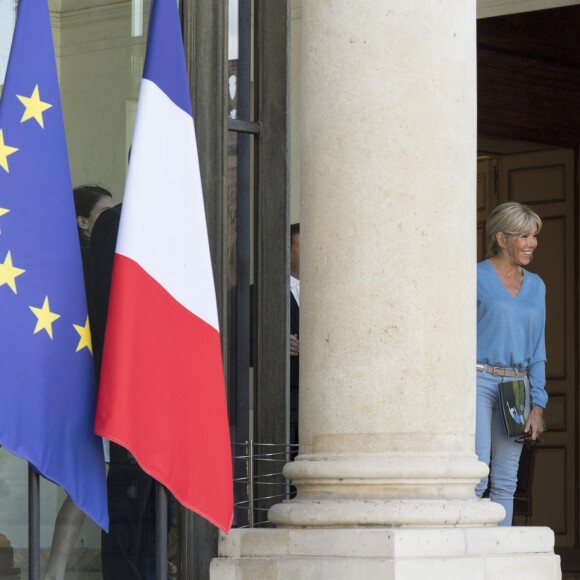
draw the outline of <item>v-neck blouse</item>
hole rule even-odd
[[[489,259],[477,264],[477,362],[499,367],[518,368],[528,368],[528,374],[531,386],[532,404],[545,407],[548,399],[545,389],[545,364],[546,360],[545,339],[545,285],[539,276],[525,270],[522,285],[518,295],[514,297],[503,284]]]

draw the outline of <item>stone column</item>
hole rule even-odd
[[[278,530],[235,530],[220,543],[220,559],[212,562],[212,580],[315,578],[319,580],[428,578],[434,579],[559,578],[559,559],[553,554],[553,532],[545,528],[498,528],[494,525],[503,518],[503,507],[475,497],[474,486],[488,468],[478,462],[474,451],[476,306],[475,172],[476,164],[476,21],[474,0],[367,0],[307,0],[302,3],[302,131],[300,455],[284,469],[297,487],[297,498],[273,506],[268,513]]]
[[[455,0],[444,3],[399,1],[329,2],[303,2],[301,311],[300,456],[285,471],[298,488],[298,499],[273,507],[270,518],[279,525],[468,525],[497,523],[504,512],[496,505],[474,499],[474,485],[487,471],[474,454],[475,358],[475,212],[476,124],[475,3]]]

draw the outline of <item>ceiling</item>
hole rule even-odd
[[[507,53],[554,64],[580,68],[580,4],[569,7],[537,11],[505,16],[482,19],[477,21],[477,35],[478,47],[492,47],[497,50],[501,50]]]
[[[578,0],[477,0],[477,18],[484,18],[510,14],[568,6],[579,4]]]
[[[481,135],[502,137],[504,140],[480,139],[478,150],[507,154],[547,147],[533,143],[548,143],[552,145],[580,146],[580,3],[572,6],[481,19],[477,21],[478,77],[478,128]]]

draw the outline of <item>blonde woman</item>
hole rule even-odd
[[[477,359],[476,452],[480,460],[490,466],[490,499],[504,506],[506,515],[499,525],[512,525],[513,499],[517,483],[517,473],[522,444],[506,436],[499,406],[499,383],[519,379],[527,380],[531,395],[531,409],[525,425],[527,439],[534,443],[542,433],[542,415],[548,399],[545,389],[545,365],[546,361],[545,338],[545,286],[540,277],[526,270],[538,245],[537,237],[543,225],[539,216],[528,207],[515,202],[508,202],[497,207],[488,218],[486,232],[490,250],[490,257],[477,265]],[[489,483],[486,476],[476,487],[476,494],[481,497]]]

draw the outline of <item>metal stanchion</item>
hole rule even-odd
[[[28,464],[28,554],[29,580],[40,580],[40,500],[39,491],[40,479],[38,474],[31,464]]]
[[[160,483],[156,481],[156,574],[156,580],[167,580],[168,576],[168,501],[166,488]]]
[[[248,469],[249,479],[249,524],[250,528],[253,528],[255,524],[254,499],[254,447],[253,442],[251,439],[248,443],[248,457],[249,465]]]

